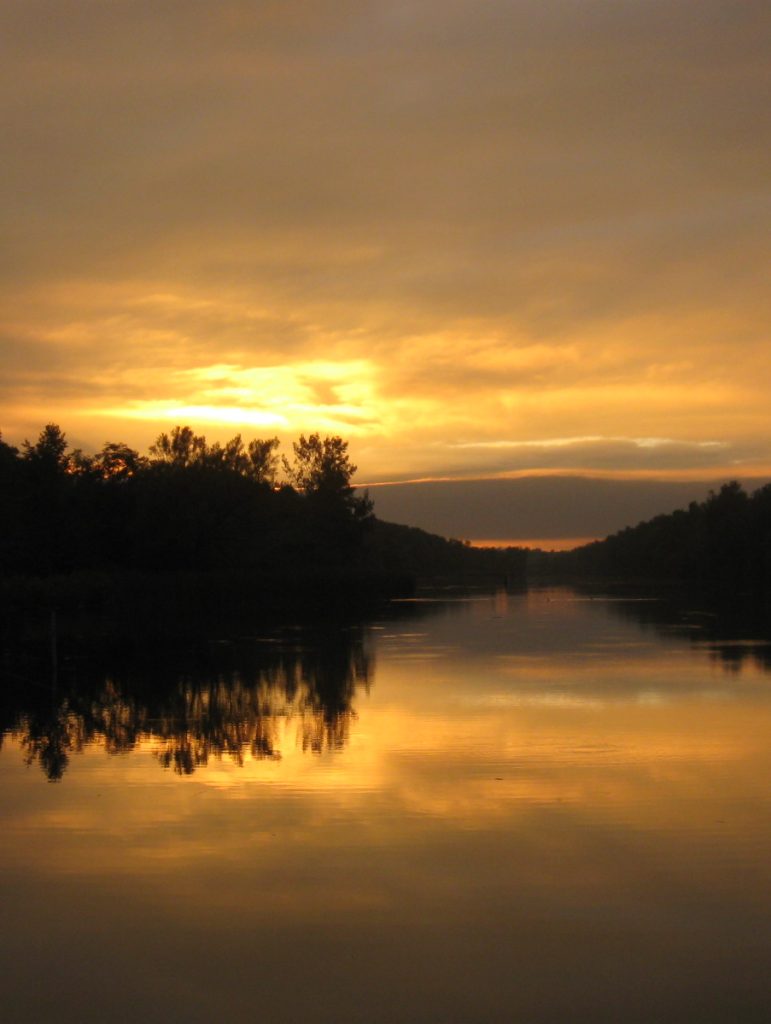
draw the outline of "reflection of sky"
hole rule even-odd
[[[21,1010],[13,1019],[58,1020],[149,1019],[211,1020],[215,1013],[247,1020],[257,1004],[271,1021],[291,1021],[310,1013],[322,1021],[499,1020],[519,1011],[525,1020],[762,1020],[766,986],[761,954],[762,923],[770,907],[771,802],[769,798],[771,684],[751,662],[732,675],[684,640],[644,632],[597,601],[566,601],[556,594],[446,604],[435,614],[380,622],[375,680],[368,694],[358,691],[348,745],[312,757],[302,751],[290,720],[280,730],[281,761],[215,759],[186,779],[160,769],[150,741],[129,756],[107,757],[97,746],[74,758],[62,784],[49,785],[9,741],[0,756],[4,842],[1,850],[6,984]],[[35,979],[42,971],[50,981],[50,1013]],[[717,1016],[695,1012],[709,1003]]]

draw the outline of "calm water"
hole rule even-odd
[[[707,614],[669,617],[657,602],[581,598],[567,591],[406,602],[366,627],[273,630],[234,641],[167,648],[152,642],[61,659],[56,687],[35,660],[6,659],[0,764],[0,1017],[7,1022],[263,1021],[272,1022],[684,1022],[764,1022],[771,1020],[771,650],[761,642],[717,632]]]

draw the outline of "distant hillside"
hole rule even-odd
[[[448,539],[418,528],[383,521],[374,517],[365,539],[363,556],[366,563],[374,570],[414,576],[466,575],[488,575],[512,579],[524,579],[528,552],[519,548],[485,549],[475,548],[458,540]]]
[[[771,485],[764,486],[750,495],[735,481],[724,485],[702,502],[691,502],[687,507],[622,530],[605,539],[568,552],[549,554],[541,553],[531,560],[534,568],[582,577],[598,577],[625,580],[675,580],[717,586],[731,592],[746,590],[771,592]]]

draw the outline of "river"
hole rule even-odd
[[[259,628],[239,637],[164,645],[156,639],[58,659],[55,677],[6,658],[0,772],[0,1016],[10,1024],[233,1021],[440,1024],[603,1024],[766,1024],[771,1018],[771,646],[752,631],[722,630],[712,612],[697,605],[676,611],[657,599],[580,594],[565,588],[518,593],[436,593],[393,604],[373,622]]]

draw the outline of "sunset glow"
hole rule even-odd
[[[528,2],[383,4],[313,3],[302,8],[249,3],[137,5],[120,13],[83,2],[12,3],[0,15],[6,150],[2,207],[5,258],[0,269],[3,439],[17,445],[52,420],[62,424],[72,445],[91,451],[111,439],[145,449],[160,431],[184,421],[218,441],[237,433],[290,439],[315,430],[346,436],[363,482],[567,472],[700,481],[771,476],[767,260],[768,196],[767,12],[762,5]]]

